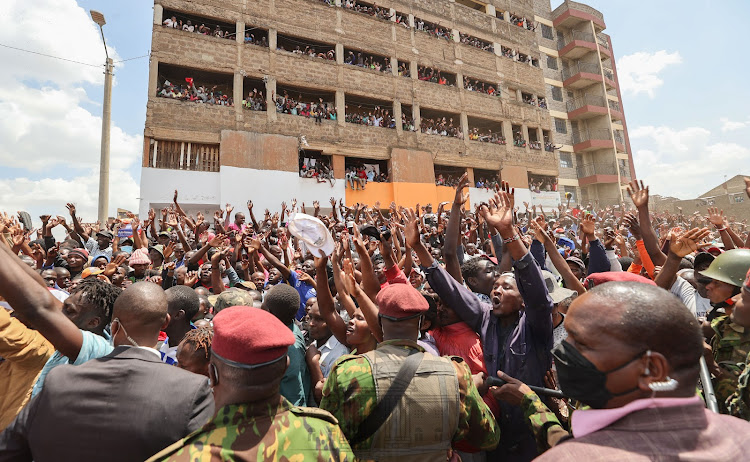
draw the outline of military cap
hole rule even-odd
[[[395,321],[404,320],[416,317],[429,310],[429,305],[425,298],[415,289],[409,284],[405,284],[395,283],[388,286],[378,292],[377,301],[379,308],[379,315],[387,319]]]
[[[209,299],[211,302],[215,313],[227,308],[235,306],[253,306],[254,297],[251,294],[244,290],[233,288],[222,292],[213,300]]]
[[[289,346],[294,345],[295,337],[291,330],[269,312],[249,306],[232,306],[218,313],[213,319],[214,334],[212,344],[212,354],[231,366],[245,368],[254,368],[263,366],[273,363],[286,357]]]
[[[112,240],[114,237],[113,233],[111,231],[107,230],[103,230],[96,233],[97,236],[101,236],[108,239]]]

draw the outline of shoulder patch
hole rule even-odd
[[[338,425],[338,420],[329,412],[319,408],[293,406],[289,409],[293,414],[299,417],[310,417],[319,419],[324,420],[334,425]]]
[[[454,362],[461,363],[465,362],[464,361],[464,359],[462,357],[458,356],[446,356],[449,358]]]

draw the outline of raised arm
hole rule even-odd
[[[655,283],[666,290],[670,290],[674,282],[682,258],[711,244],[699,242],[709,236],[710,232],[708,228],[695,228],[686,232],[679,236],[670,235],[670,244],[668,257],[660,272],[656,275]]]
[[[445,244],[443,247],[443,256],[448,273],[460,283],[464,283],[461,272],[461,266],[458,257],[457,251],[461,222],[461,210],[468,199],[468,195],[463,193],[464,188],[468,187],[468,176],[465,172],[459,180],[456,190],[446,231],[445,240]]]
[[[543,228],[544,218],[539,216],[536,220],[530,220],[529,225],[534,232],[537,240],[543,244],[554,266],[563,279],[567,288],[574,290],[581,295],[586,291],[579,279],[575,277],[566,261],[558,251],[553,241]]]
[[[730,250],[736,248],[735,243],[730,233],[726,218],[723,211],[715,207],[708,207],[708,214],[705,218],[711,225],[715,226],[716,230],[720,235],[722,242],[724,245],[725,250]]]
[[[319,288],[317,291],[317,300],[321,315],[325,319],[328,326],[337,340],[343,344],[347,345],[346,338],[346,324],[335,308],[335,303],[328,284],[326,265],[329,257],[320,258],[316,256],[314,258],[315,263],[317,284]]]
[[[659,242],[652,225],[648,208],[649,192],[648,186],[644,186],[642,181],[633,180],[628,186],[627,190],[632,200],[638,211],[644,243],[654,265],[661,266],[666,262],[666,256],[659,246]]]
[[[264,256],[265,259],[280,272],[284,280],[288,280],[291,275],[291,270],[280,261],[263,245],[259,239],[252,239],[251,246]]]
[[[62,311],[62,303],[52,296],[39,275],[26,265],[4,245],[0,245],[0,295],[21,315],[54,345],[56,349],[73,361],[77,358],[83,343],[83,336],[78,328]]]
[[[90,236],[86,233],[84,229],[76,215],[76,207],[73,203],[69,203],[65,206],[68,208],[75,233],[81,238],[84,244],[88,241]]]

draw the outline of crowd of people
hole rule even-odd
[[[302,49],[300,45],[296,45],[294,49],[291,52],[294,54],[316,58],[325,59],[331,61],[335,61],[335,53],[333,49],[323,52],[316,52],[315,47],[306,45]],[[277,49],[284,51],[290,51],[285,49],[284,45],[279,45]]]
[[[453,137],[460,139],[464,139],[464,135],[459,124],[454,125],[453,118],[441,117],[435,118],[422,118],[421,123],[420,132],[427,134]]]
[[[437,24],[433,24],[425,21],[420,18],[416,17],[414,18],[415,30],[419,31],[424,32],[434,37],[438,38],[442,38],[448,41],[453,41],[453,36],[452,31],[448,29]]]
[[[385,20],[390,20],[392,16],[391,17],[390,9],[377,6],[377,4],[369,5],[358,2],[354,0],[343,0],[341,6],[348,9]]]
[[[533,192],[538,193],[546,191],[558,191],[558,182],[557,177],[547,176],[539,176],[529,175],[529,190]]]
[[[484,41],[475,37],[471,36],[467,34],[459,33],[460,43],[466,44],[485,51],[494,52],[494,47],[492,43]]]
[[[536,29],[536,24],[532,21],[522,16],[518,15],[514,13],[510,13],[509,18],[511,23],[519,27],[532,31]]]
[[[319,183],[329,182],[331,186],[335,186],[335,176],[333,170],[327,161],[319,160],[314,161],[306,157],[303,162],[301,161],[299,173],[300,178],[307,178],[314,179]]]
[[[314,102],[307,103],[303,101],[303,97],[300,93],[297,99],[292,98],[286,90],[281,95],[277,95],[274,91],[272,94],[272,99],[275,103],[277,112],[280,113],[301,116],[308,118],[314,118],[316,123],[320,124],[324,120],[337,120],[337,115],[334,103],[324,101],[323,98],[318,98],[318,102]]]
[[[364,54],[360,51],[355,54],[353,50],[346,51],[345,64],[353,65],[367,69],[371,69],[379,72],[390,73],[391,69],[390,59],[384,57],[380,57]]]
[[[388,109],[377,106],[373,110],[368,111],[360,106],[358,106],[356,111],[350,111],[348,105],[346,107],[346,111],[345,122],[363,125],[396,129],[396,121],[392,116]]]
[[[199,26],[196,20],[195,24],[189,19],[178,18],[174,15],[164,20],[162,24],[164,27],[177,29],[183,31],[221,38],[230,39],[235,39],[237,34],[224,29],[219,25],[205,24],[203,21]]]
[[[497,86],[495,85],[479,81],[478,79],[473,79],[464,77],[464,88],[469,91],[479,92],[487,94],[491,96],[501,96],[501,93],[497,90]]]
[[[157,96],[167,98],[206,104],[226,106],[233,106],[233,96],[219,89],[217,84],[209,88],[203,85],[196,87],[193,78],[187,77],[185,80],[186,84],[174,84],[166,78],[157,88]]]
[[[423,66],[419,65],[418,68],[418,80],[426,81],[443,85],[453,86],[453,82],[452,82],[446,78],[439,69],[427,66]]]
[[[242,212],[229,204],[208,216],[184,211],[176,190],[171,204],[140,217],[130,213],[106,223],[85,223],[72,202],[64,215],[43,214],[36,229],[28,212],[0,213],[0,441],[0,459],[38,462],[101,459],[116,461],[239,460],[597,460],[743,460],[750,448],[750,282],[750,230],[744,217],[729,217],[715,207],[690,215],[649,210],[649,188],[636,180],[628,185],[629,202],[605,207],[572,203],[569,194],[557,208],[516,203],[514,188],[482,178],[474,185],[493,188],[493,198],[467,206],[469,177],[438,174],[438,184],[455,187],[454,201],[419,206],[345,204],[332,197],[325,213],[317,200],[310,207],[294,199],[256,217],[252,200]],[[364,188],[371,172],[363,165],[347,169],[347,176]],[[301,170],[331,167],[309,162]]]
[[[242,102],[244,107],[251,110],[256,111],[267,111],[267,104],[265,96],[263,92],[258,90],[257,88],[253,88],[252,92],[249,92],[247,98]]]
[[[388,175],[384,172],[377,173],[374,166],[368,166],[361,162],[360,164],[346,167],[345,174],[346,186],[354,190],[364,190],[368,182],[389,182]]]
[[[256,37],[252,30],[254,29],[251,29],[245,32],[244,41],[245,44],[251,44],[260,46],[265,47],[269,47],[268,43],[267,34],[259,34],[259,37]]]

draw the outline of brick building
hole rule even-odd
[[[743,219],[750,215],[750,202],[745,191],[746,187],[744,180],[748,175],[736,175],[694,199],[681,200],[677,198],[654,195],[649,204],[652,211],[661,212],[678,213],[681,208],[684,215],[690,215],[697,211],[706,216],[708,207],[716,207],[724,211],[726,215],[732,222]]]
[[[487,199],[489,190],[473,186],[502,178],[516,188],[517,200],[552,205],[569,191],[577,202],[619,203],[624,185],[634,174],[610,39],[602,30],[606,27],[601,13],[585,5],[567,0],[552,12],[549,0],[380,0],[376,4],[358,0],[155,0],[141,187],[141,211],[171,203],[173,189],[181,189],[181,201],[192,210],[212,210],[224,203],[243,204],[251,198],[259,209],[276,209],[280,200],[295,197],[309,205],[317,199],[325,209],[331,196],[353,203],[414,205],[452,200],[453,189],[435,182],[469,173],[471,202]],[[346,170],[361,165],[388,178],[386,182],[370,182],[364,190],[347,189]],[[301,177],[300,171],[321,163],[332,168],[334,183]],[[213,91],[218,105],[180,100],[181,88],[184,92]],[[389,126],[371,126],[352,123],[374,111],[393,121]],[[299,116],[322,108],[336,120]],[[290,99],[299,104],[294,112],[285,110]],[[183,28],[166,27],[174,18]]]

